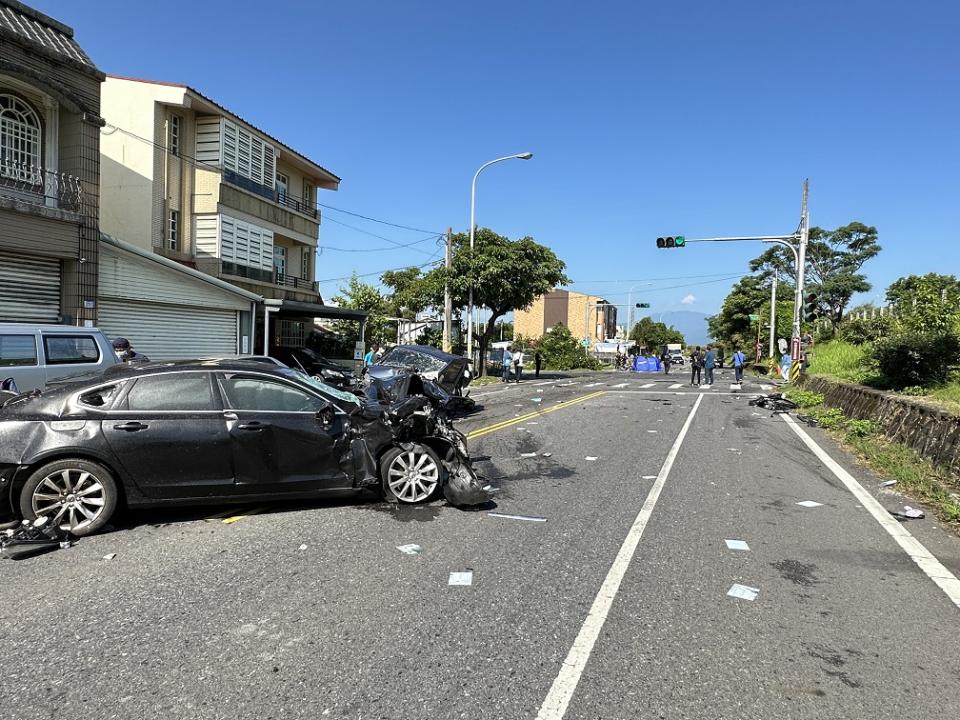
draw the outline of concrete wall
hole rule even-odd
[[[615,308],[608,308],[604,311],[600,311],[594,306],[603,301],[602,298],[564,290],[554,290],[539,298],[528,308],[516,311],[514,315],[515,334],[533,339],[541,337],[548,329],[559,323],[563,323],[577,340],[588,336],[593,340],[606,340],[606,330],[615,325],[616,312]]]
[[[874,420],[880,424],[886,437],[912,448],[935,464],[960,476],[960,416],[930,406],[918,400],[896,396],[877,390],[859,385],[838,382],[815,376],[804,376],[802,383],[804,388],[824,395],[826,405],[839,408],[850,418]]]

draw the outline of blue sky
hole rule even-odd
[[[955,2],[828,1],[703,3],[597,2],[282,2],[262,3],[166,1],[161,16],[130,0],[31,0],[37,8],[74,27],[79,41],[105,72],[190,84],[342,176],[341,191],[322,193],[321,203],[429,231],[468,228],[470,179],[479,164],[501,155],[531,150],[534,160],[500,163],[480,176],[477,222],[509,236],[531,235],[565,259],[576,290],[602,293],[613,303],[625,303],[630,285],[653,281],[635,294],[659,312],[680,308],[715,313],[737,275],[764,246],[749,244],[698,245],[675,251],[656,251],[654,238],[667,232],[695,236],[790,233],[798,223],[802,179],[811,178],[811,224],[831,228],[856,219],[878,227],[883,252],[865,268],[877,296],[901,274],[960,271],[955,225],[960,199],[960,45],[956,41],[960,10]],[[426,262],[437,247],[427,241],[410,249],[348,253],[325,249],[317,266],[320,280]],[[321,246],[370,250],[389,244],[332,222],[336,219],[403,243],[425,236],[325,210]],[[337,282],[322,283],[323,297],[333,295]]]

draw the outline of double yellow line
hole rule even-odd
[[[530,413],[475,430],[465,435],[469,441],[483,436],[509,427],[515,425],[523,423],[543,415],[561,410],[566,408],[606,394],[606,390],[601,390],[567,401],[562,402],[542,410],[538,410]]]

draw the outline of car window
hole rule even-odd
[[[100,352],[94,336],[84,335],[65,335],[63,336],[44,336],[45,357],[47,365],[76,364],[92,364],[100,361]]]
[[[426,354],[402,348],[394,348],[385,354],[377,364],[387,366],[412,368],[421,372],[441,371],[448,363],[445,361]]]
[[[299,389],[278,381],[261,378],[238,376],[230,376],[220,381],[220,386],[226,403],[231,409],[273,412],[317,412],[327,404],[324,400]]]
[[[37,366],[37,350],[34,336],[25,334],[2,334],[0,338],[0,367]]]
[[[131,411],[179,411],[184,412],[209,411],[218,409],[211,387],[208,373],[172,373],[140,377],[127,395],[127,408]]]
[[[86,392],[79,396],[78,401],[82,405],[99,408],[107,406],[111,404],[119,389],[120,385],[111,385]]]

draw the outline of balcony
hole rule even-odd
[[[223,169],[223,178],[225,182],[253,193],[284,207],[317,220],[319,215],[318,207],[307,204],[285,192],[280,192],[244,177],[229,169]]]
[[[313,295],[319,295],[319,283],[307,280],[288,273],[280,273],[275,270],[266,270],[258,268],[253,268],[238,264],[225,261],[220,261],[220,275],[227,275],[250,280]]]
[[[83,195],[79,178],[64,173],[60,173],[3,159],[0,163],[0,195],[27,204],[79,213],[82,206]]]

